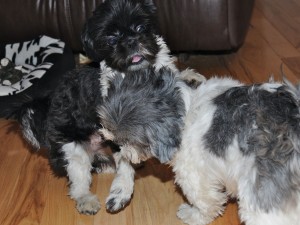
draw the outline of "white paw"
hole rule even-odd
[[[77,199],[76,203],[76,207],[79,212],[83,214],[90,215],[94,215],[99,211],[100,207],[100,203],[98,199],[95,195],[89,194],[90,195],[86,195]]]
[[[126,188],[118,187],[120,188],[114,188],[114,189],[110,191],[110,193],[107,199],[106,200],[106,209],[111,212],[115,212],[118,211],[126,206],[129,201],[130,201],[133,190]]]
[[[197,88],[202,82],[206,81],[206,78],[202,75],[198,73],[191,69],[186,69],[182,71],[180,75],[182,80],[186,82],[189,86],[193,88]]]
[[[190,205],[186,204],[182,204],[178,209],[177,213],[177,217],[183,221],[185,223],[190,224],[188,225],[197,224],[195,223],[191,223],[195,221],[191,221],[193,212],[193,208]]]
[[[200,211],[195,207],[191,206],[188,204],[182,204],[178,209],[177,213],[177,217],[183,221],[185,223],[191,225],[205,225],[209,223],[210,222],[208,222],[202,218],[201,219]]]

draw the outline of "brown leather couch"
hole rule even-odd
[[[254,1],[255,0],[155,0],[158,10],[158,18],[161,32],[165,38],[172,51],[212,51],[235,50],[239,48],[243,43],[248,28]],[[42,34],[61,39],[67,43],[75,53],[82,51],[82,47],[80,39],[80,35],[83,24],[98,4],[104,0],[53,0],[49,1],[27,0],[0,0],[0,13],[1,17],[0,28],[0,43],[7,43],[18,42],[34,38]]]

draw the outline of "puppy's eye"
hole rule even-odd
[[[136,31],[139,33],[141,33],[145,31],[146,30],[146,26],[144,25],[139,25],[136,27]]]
[[[116,42],[118,41],[117,37],[113,36],[109,36],[108,38],[107,36],[107,43],[109,46],[113,46],[118,43]]]

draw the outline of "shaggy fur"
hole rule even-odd
[[[101,131],[106,138],[122,145],[121,149],[124,153],[124,148],[130,148],[130,159],[133,163],[139,163],[141,159],[146,159],[153,155],[158,158],[163,162],[169,161],[180,144],[180,135],[183,124],[182,118],[184,114],[184,104],[181,98],[181,93],[176,80],[175,74],[170,71],[165,69],[155,72],[153,68],[149,68],[145,73],[132,73],[128,75],[123,80],[120,78],[111,80],[111,87],[108,92],[108,96],[98,110],[103,128]],[[112,132],[113,136],[108,135]]]
[[[88,19],[83,29],[82,36],[82,42],[87,55],[92,59],[97,62],[104,60],[109,67],[116,68],[121,72],[125,72],[129,70],[136,70],[150,64],[154,64],[157,55],[160,50],[160,47],[156,40],[156,35],[158,35],[156,28],[155,15],[156,8],[151,0],[108,0],[101,4],[94,12],[92,17]]]
[[[116,176],[112,184],[109,195],[106,201],[106,208],[112,212],[118,211],[126,205],[130,199],[134,189],[134,170],[128,161],[118,156],[112,156],[112,152],[106,150],[106,146],[111,147],[113,152],[118,151],[118,146],[109,141],[105,141],[101,135],[97,132],[101,125],[95,109],[102,104],[103,98],[106,98],[109,87],[109,80],[122,78],[132,71],[136,71],[139,74],[144,74],[144,70],[151,64],[157,71],[164,65],[174,72],[177,77],[181,75],[176,69],[173,58],[169,54],[169,50],[162,38],[157,34],[153,20],[155,8],[151,0],[107,0],[96,9],[93,15],[87,22],[82,34],[83,43],[88,55],[95,60],[100,60],[100,70],[84,68],[72,71],[63,78],[61,83],[53,93],[44,99],[36,99],[23,105],[17,114],[23,128],[24,137],[35,147],[45,146],[49,149],[50,163],[53,169],[68,176],[70,183],[70,197],[75,200],[78,211],[85,214],[95,214],[100,208],[100,204],[96,196],[90,192],[91,174],[92,169],[97,172],[112,171],[116,168]],[[206,78],[190,70],[182,72],[182,79],[200,82]],[[145,72],[144,77],[153,73]],[[150,82],[151,78],[147,78],[144,82]]]
[[[163,93],[152,102],[146,101],[143,106],[134,103],[147,99],[149,92],[159,92],[156,87],[149,84],[139,91],[139,95],[133,95],[126,90],[130,87],[125,85],[113,94],[112,102],[104,102],[99,111],[100,116],[103,122],[103,134],[105,138],[109,138],[121,146],[120,155],[134,162],[152,157],[156,157],[163,162],[167,161],[173,166],[176,182],[182,189],[189,203],[181,205],[178,210],[177,215],[184,222],[191,225],[203,225],[211,222],[224,211],[225,204],[230,196],[238,198],[240,219],[247,225],[299,225],[300,203],[300,118],[299,105],[300,89],[287,82],[281,83],[268,83],[252,85],[244,85],[235,80],[229,79],[213,78],[201,84],[196,90],[189,90],[183,83],[165,79],[159,88]],[[116,98],[125,98],[127,93],[130,97],[131,102],[121,106],[114,104]],[[166,93],[177,92],[179,86],[182,94],[167,98]],[[164,71],[161,76],[165,77],[168,72]],[[168,103],[164,103],[164,99],[168,99]],[[172,128],[165,130],[165,126]],[[122,96],[117,95],[122,92]]]
[[[52,168],[57,175],[67,175],[70,182],[70,197],[76,200],[79,212],[86,214],[94,214],[99,210],[100,204],[96,196],[90,193],[89,189],[91,181],[91,171],[102,172],[110,169],[114,164],[114,160],[111,153],[107,154],[106,146],[109,145],[114,150],[118,151],[118,147],[110,142],[105,142],[97,132],[101,126],[97,117],[96,108],[102,101],[101,88],[99,80],[99,70],[94,68],[83,68],[69,72],[65,75],[56,90],[47,97],[39,99],[35,99],[23,105],[16,113],[16,118],[21,124],[23,133],[26,140],[38,149],[45,146],[49,151],[49,161]]]

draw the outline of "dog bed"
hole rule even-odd
[[[6,117],[12,108],[17,105],[25,99],[32,98],[42,97],[52,91],[58,84],[61,76],[67,71],[73,69],[75,66],[75,62],[73,54],[70,48],[67,47],[63,41],[46,36],[40,36],[36,38],[25,42],[6,44],[0,44],[0,117]]]

